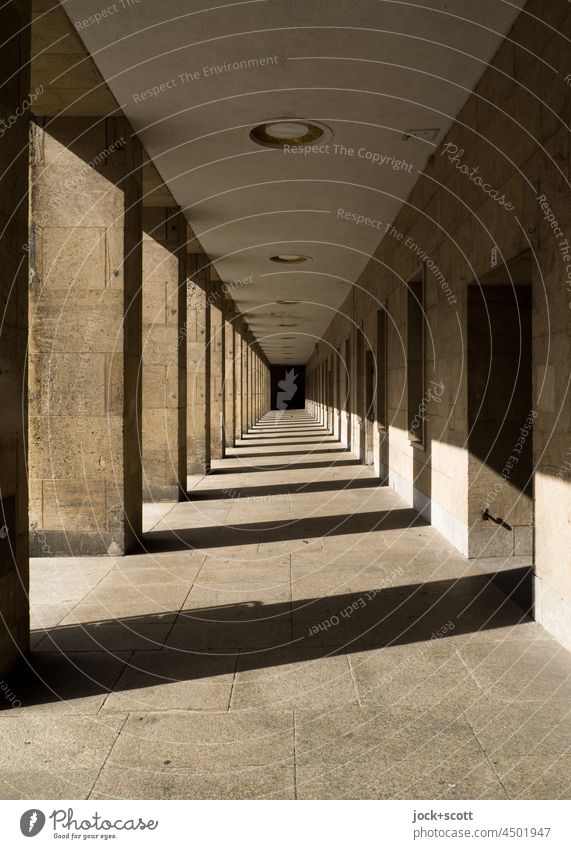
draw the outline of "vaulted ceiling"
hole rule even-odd
[[[434,149],[444,135],[517,16],[524,0],[422,0],[416,3],[393,0],[240,0],[118,0],[102,10],[101,0],[67,0],[65,10],[108,85],[223,280],[238,281],[231,292],[270,361],[303,363],[308,357],[377,246],[386,224],[393,220]],[[249,134],[256,125],[288,119],[321,124],[320,149],[291,152],[258,145]],[[306,255],[308,261],[288,264],[272,262],[271,255]]]

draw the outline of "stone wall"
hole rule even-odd
[[[209,423],[210,431],[211,459],[221,459],[224,454],[223,431],[223,391],[225,371],[223,346],[224,340],[224,303],[225,299],[220,281],[211,279],[208,285],[208,295],[210,319],[210,335],[207,354],[207,366],[209,375],[210,389],[209,401],[210,405],[210,414]]]
[[[210,435],[208,407],[210,392],[207,376],[207,341],[210,335],[210,319],[207,302],[208,294],[207,290],[209,270],[209,259],[203,254],[188,254],[187,261],[188,284],[187,291],[187,311],[186,332],[187,354],[187,459],[189,474],[206,474],[210,468]]]
[[[349,339],[353,384],[356,380],[356,328],[362,328],[365,346],[375,346],[377,311],[386,305],[388,318],[387,367],[388,433],[375,428],[375,465],[379,473],[388,469],[390,485],[419,510],[464,554],[505,554],[501,530],[491,535],[480,510],[471,510],[469,482],[483,461],[468,450],[467,316],[469,284],[476,283],[491,271],[496,250],[498,266],[518,268],[517,258],[531,252],[533,381],[532,396],[533,420],[535,616],[560,640],[571,645],[571,405],[569,391],[569,364],[571,360],[571,265],[565,243],[571,237],[569,198],[570,177],[569,124],[571,112],[567,42],[557,33],[571,31],[571,8],[559,0],[532,0],[521,15],[438,148],[335,319],[308,365],[314,379],[330,349],[340,347],[342,359]],[[425,441],[423,448],[409,441],[406,402],[407,282],[425,266],[426,382],[438,386],[439,394],[429,393],[424,405]],[[351,424],[350,447],[360,454],[360,423],[353,385],[350,400],[351,421],[343,423],[342,436],[347,440],[347,424]],[[522,502],[515,497],[502,518],[509,524]],[[486,544],[478,553],[475,542],[485,529]],[[549,26],[538,26],[534,14]]]

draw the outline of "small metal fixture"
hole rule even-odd
[[[434,141],[440,132],[440,128],[425,128],[421,129],[407,129],[403,135],[402,140],[406,142],[413,138],[425,141]]]

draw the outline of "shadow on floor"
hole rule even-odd
[[[421,642],[427,652],[436,641],[480,631],[519,625],[530,620],[528,615],[494,587],[492,574],[406,585],[374,587],[368,590],[271,604],[255,600],[82,623],[48,629],[39,650],[6,682],[23,706],[46,703],[151,686],[167,682],[207,678],[235,672],[239,652],[243,669],[259,669],[330,656]],[[513,586],[527,579],[528,569],[514,570]],[[139,666],[130,655],[133,650],[141,660]],[[1,708],[12,709],[7,701]]]
[[[356,478],[345,480],[308,481],[307,483],[281,484],[254,486],[243,486],[239,488],[240,498],[257,497],[269,497],[279,495],[313,493],[359,489],[370,489],[385,485],[386,481],[376,478]],[[198,502],[206,500],[228,499],[228,489],[222,489],[208,490],[202,489],[187,491],[187,499],[191,502]]]
[[[268,443],[260,442],[254,442],[236,446],[236,449],[240,451],[252,448],[258,448],[260,449],[286,447],[298,448],[301,446],[314,446],[317,448],[324,445],[331,446],[328,450],[333,451],[344,452],[349,450],[337,440],[331,439],[313,439],[305,438],[295,442],[289,441]]]
[[[203,549],[230,546],[250,545],[256,543],[299,540],[349,534],[367,534],[373,532],[406,529],[414,527],[427,527],[429,523],[412,508],[395,508],[388,510],[311,517],[295,520],[272,520],[240,524],[235,526],[216,524],[210,527],[196,527],[153,530],[144,535],[144,547],[147,552],[156,553],[165,551],[188,550],[195,548]]]
[[[276,458],[282,456],[286,457],[293,456],[312,456],[318,454],[328,454],[341,453],[345,451],[344,447],[323,449],[314,449],[309,446],[306,450],[296,451],[286,451],[279,453],[275,452],[255,453],[243,453],[239,454],[227,453],[224,459],[235,459],[240,460],[246,458],[261,458],[265,456],[270,456]],[[293,447],[298,447],[296,443]]]
[[[260,447],[265,446],[292,445],[291,438],[302,440],[310,439],[315,440],[315,444],[328,443],[335,443],[340,444],[338,440],[330,434],[326,433],[306,433],[301,432],[293,434],[278,433],[265,436],[261,434],[252,434],[242,437],[241,444],[236,447],[249,447],[256,444],[255,440],[263,440],[259,443]],[[287,442],[270,442],[267,440],[283,437],[291,437]]]
[[[355,458],[350,460],[333,460],[330,462],[314,462],[300,463],[296,462],[270,465],[251,466],[246,464],[236,467],[214,467],[211,472],[210,475],[223,474],[248,474],[256,472],[282,471],[290,467],[294,471],[299,469],[328,468],[334,468],[344,466],[355,466],[360,467],[362,464]]]

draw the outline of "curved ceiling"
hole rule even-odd
[[[443,137],[512,24],[525,0],[427,0],[415,3],[390,0],[242,0],[226,3],[214,0],[117,0],[102,12],[101,0],[71,0],[64,4],[68,16],[223,280],[236,282],[231,293],[272,363],[305,362],[406,198],[434,148]],[[286,152],[257,145],[248,134],[258,124],[287,117],[323,122],[332,132],[318,149]],[[308,255],[312,261],[288,266],[269,261],[270,256],[283,253]]]

